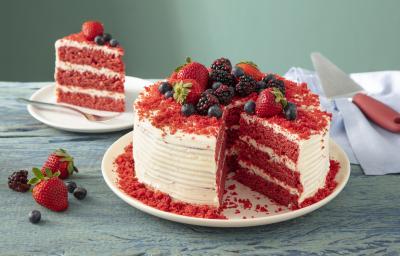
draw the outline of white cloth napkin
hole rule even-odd
[[[333,117],[331,127],[331,136],[343,149],[347,154],[351,163],[360,164],[363,170],[366,175],[382,175],[392,173],[400,173],[400,134],[391,133],[370,122],[354,104],[346,98],[342,98],[331,101],[325,98],[318,78],[315,72],[293,67],[287,72],[285,77],[294,81],[307,83],[312,91],[320,95],[321,104],[327,111],[332,113]],[[387,104],[397,111],[400,111],[400,71],[384,71],[380,72],[375,72],[352,74],[351,78],[355,80],[369,95]]]

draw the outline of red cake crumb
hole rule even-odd
[[[164,193],[147,188],[144,184],[140,183],[135,177],[134,166],[134,162],[132,156],[132,143],[125,148],[125,152],[116,158],[115,163],[117,167],[118,183],[119,188],[131,197],[136,199],[147,205],[161,210],[181,215],[201,218],[220,219],[225,219],[226,217],[221,214],[217,209],[206,206],[199,206],[186,203],[178,202],[173,201],[170,196]]]
[[[238,209],[236,209],[234,213],[236,214],[240,214],[240,210]]]
[[[241,205],[242,203],[243,208],[246,209],[250,209],[252,208],[252,204],[249,199],[239,199],[238,201]]]
[[[237,185],[233,184],[229,186],[228,185],[228,190],[233,190],[237,187],[235,186]]]

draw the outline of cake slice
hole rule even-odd
[[[123,112],[125,109],[125,94],[124,90],[125,72],[125,66],[122,59],[124,51],[117,41],[107,34],[103,34],[103,27],[101,23],[95,22],[84,22],[81,32],[67,36],[56,41],[55,45],[56,53],[55,76],[57,102],[70,104],[93,109],[118,112]]]

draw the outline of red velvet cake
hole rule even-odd
[[[200,63],[188,61],[173,72],[166,82],[159,82],[146,88],[139,96],[134,105],[135,119],[134,123],[133,148],[134,166],[136,178],[147,187],[170,195],[173,200],[199,205],[206,205],[218,209],[222,204],[222,197],[227,172],[234,172],[235,179],[279,204],[294,208],[298,207],[307,199],[311,198],[324,186],[329,168],[329,138],[330,114],[321,110],[318,96],[310,91],[305,84],[298,84],[274,74],[265,74],[259,71],[257,66],[251,62],[241,62],[232,67],[229,59],[221,58],[213,62],[209,70]]]
[[[56,94],[58,102],[70,104],[93,109],[118,112],[123,112],[125,109],[125,95],[124,91],[125,71],[125,67],[122,58],[124,54],[123,48],[119,45],[117,40],[111,38],[110,34],[103,34],[103,27],[101,23],[90,21],[84,23],[81,32],[67,36],[56,41],[55,45],[56,53],[56,66],[55,70]]]

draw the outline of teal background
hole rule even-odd
[[[333,1],[311,0],[297,1],[225,0],[215,1],[178,0],[164,1],[160,0],[134,1],[122,0],[116,1],[104,0],[68,1],[46,0],[39,1],[3,0],[0,4],[0,26],[1,30],[0,49],[0,81],[35,81],[52,80],[54,68],[54,41],[63,36],[80,30],[82,22],[89,19],[101,20],[105,24],[105,28],[117,38],[126,49],[127,74],[147,78],[165,76],[187,56],[209,65],[216,57],[227,56],[234,62],[241,60],[251,60],[258,63],[262,70],[283,73],[293,66],[311,68],[309,54],[313,51],[320,51],[346,71],[353,72],[394,69],[399,69],[400,54],[399,50],[400,34],[400,1],[347,0]]]

